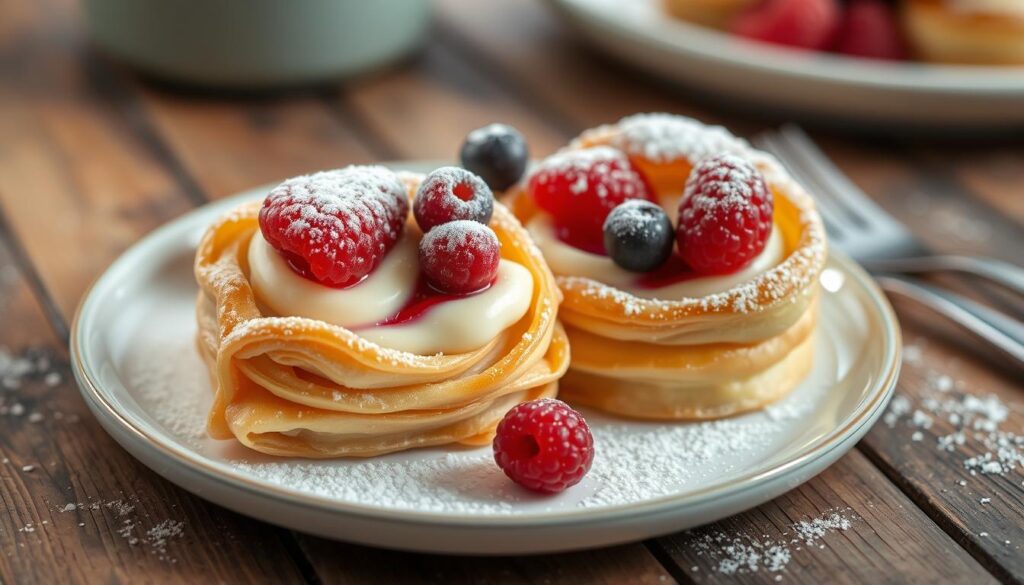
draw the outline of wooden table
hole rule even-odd
[[[72,0],[8,0],[0,6],[0,345],[8,356],[46,358],[16,388],[1,392],[0,577],[5,582],[294,582],[327,583],[400,582],[717,582],[979,583],[1024,581],[1024,478],[1020,466],[1002,475],[971,475],[963,460],[979,451],[974,441],[944,452],[935,443],[954,428],[945,418],[915,428],[910,414],[875,428],[860,445],[822,475],[768,504],[700,530],[602,550],[522,558],[461,558],[390,552],[319,539],[250,520],[188,494],[139,464],[113,442],[87,412],[67,368],[68,325],[83,290],[118,254],[148,231],[198,205],[260,183],[348,163],[411,158],[452,158],[467,130],[494,121],[509,122],[525,132],[536,155],[548,154],[582,129],[641,110],[685,113],[747,135],[778,121],[760,119],[754,109],[726,114],[596,56],[575,42],[539,3],[524,0],[440,1],[434,33],[421,55],[391,70],[339,85],[268,96],[224,96],[170,89],[145,82],[90,49]],[[1020,262],[1024,216],[1024,149],[1020,143],[942,145],[891,136],[874,140],[814,134],[843,169],[937,249],[983,253]],[[980,347],[927,313],[899,304],[910,353],[898,389],[914,410],[943,383],[980,396],[994,394],[1012,409],[1001,429],[1024,434],[1024,384]],[[744,542],[791,538],[791,524],[837,511],[852,519],[849,529],[829,531],[812,547],[795,548],[786,569],[722,573],[722,551],[700,549],[700,539],[737,538]],[[947,281],[973,295],[978,289]]]

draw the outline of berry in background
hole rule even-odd
[[[836,52],[859,57],[888,60],[903,60],[908,58],[908,51],[895,9],[890,5],[880,0],[852,0],[845,8],[836,46]]]
[[[739,15],[732,23],[730,27],[733,33],[743,37],[781,45],[818,50],[826,50],[834,41],[840,19],[840,7],[837,0],[764,0]]]

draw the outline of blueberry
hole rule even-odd
[[[618,266],[633,272],[649,272],[661,266],[672,253],[674,241],[674,232],[670,219],[661,207],[649,201],[638,199],[633,199],[624,202],[613,209],[603,225],[605,250]]]
[[[515,129],[510,126],[496,123],[473,130],[467,136],[460,150],[460,160],[464,168],[482,177],[493,191],[503,191],[514,185],[522,176],[528,163],[528,149],[524,137]]]

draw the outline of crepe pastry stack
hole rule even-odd
[[[247,447],[273,455],[307,457],[372,456],[415,447],[453,443],[477,445],[489,442],[501,417],[518,402],[556,395],[558,380],[568,366],[569,352],[566,336],[556,317],[561,296],[552,275],[524,229],[506,208],[497,204],[490,225],[501,244],[501,259],[525,267],[533,282],[525,315],[481,346],[465,352],[423,355],[380,346],[350,329],[313,318],[275,314],[260,297],[251,277],[250,245],[260,238],[259,202],[240,206],[216,222],[203,237],[195,259],[195,274],[201,289],[197,301],[199,349],[209,368],[216,395],[208,419],[209,434],[218,439],[235,438]],[[423,177],[409,174],[403,178],[411,197]],[[403,237],[422,237],[410,218]]]
[[[601,280],[600,271],[628,279],[604,257],[568,247],[551,236],[546,215],[523,187],[512,195],[510,205],[532,234],[550,263],[564,297],[560,314],[573,348],[572,364],[561,384],[561,398],[628,417],[669,420],[718,418],[760,408],[789,393],[807,374],[811,366],[817,310],[818,278],[826,258],[826,241],[821,221],[808,194],[788,176],[773,158],[755,150],[720,127],[708,127],[688,118],[659,114],[643,114],[584,132],[563,151],[610,147],[622,151],[646,178],[662,208],[675,210],[692,167],[700,159],[718,153],[732,153],[749,161],[762,172],[774,198],[774,233],[763,255],[774,249],[777,259],[758,258],[746,269],[726,278],[699,278],[684,282],[676,289],[627,290]],[[660,298],[660,291],[697,291],[692,294]]]

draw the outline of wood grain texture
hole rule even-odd
[[[304,578],[281,538],[288,536],[278,530],[208,504],[165,481],[133,459],[108,437],[81,401],[70,372],[62,340],[55,338],[8,251],[6,233],[0,235],[0,352],[15,359],[31,358],[34,364],[31,373],[6,380],[0,398],[0,583],[170,583],[301,582]]]
[[[528,136],[532,156],[544,156],[562,145],[569,135],[565,129],[551,123],[520,103],[483,72],[475,70],[465,59],[439,44],[430,44],[412,67],[383,73],[348,84],[338,97],[340,107],[361,119],[368,131],[378,135],[394,158],[454,161],[465,135],[472,129],[495,122],[511,124]]]
[[[522,557],[465,557],[394,552],[353,545],[346,545],[303,535],[302,546],[313,561],[314,566],[326,585],[343,585],[363,583],[387,583],[486,584],[525,583],[543,585],[555,583],[631,584],[659,585],[676,582],[643,546],[632,545],[571,553]]]
[[[158,88],[133,79],[133,89],[139,93],[143,106],[171,152],[210,198],[219,198],[255,186],[310,172],[376,161],[377,155],[368,149],[352,129],[340,122],[334,108],[318,94],[302,93],[244,97],[231,99],[163,87]]]
[[[1022,583],[1024,574],[1024,469],[1019,464],[1000,473],[986,474],[966,468],[970,458],[999,451],[983,440],[989,433],[961,415],[951,418],[950,408],[934,405],[932,401],[961,405],[973,399],[986,400],[993,395],[1008,408],[1006,419],[997,428],[1024,437],[1024,388],[1018,371],[994,369],[990,361],[965,350],[962,333],[925,311],[902,302],[899,307],[912,359],[905,360],[897,394],[907,399],[910,410],[905,415],[877,424],[862,443],[860,448],[868,455],[952,536],[1004,582]],[[940,447],[944,438],[965,427],[964,445],[953,444],[948,450]],[[1015,447],[1012,439],[1004,448],[1024,454],[1024,438]]]
[[[760,507],[699,529],[660,539],[658,543],[679,566],[687,578],[699,583],[731,582],[746,583],[920,583],[993,583],[994,579],[894,486],[857,451],[852,451],[829,469],[802,486]],[[837,513],[850,521],[847,529],[829,529],[820,537],[807,542],[793,524],[818,518],[828,518]],[[781,544],[789,551],[790,559],[781,570],[772,571],[770,546],[765,543]],[[749,563],[754,557],[743,552],[743,546],[762,557]],[[709,538],[712,542],[711,547],[702,546]]]

